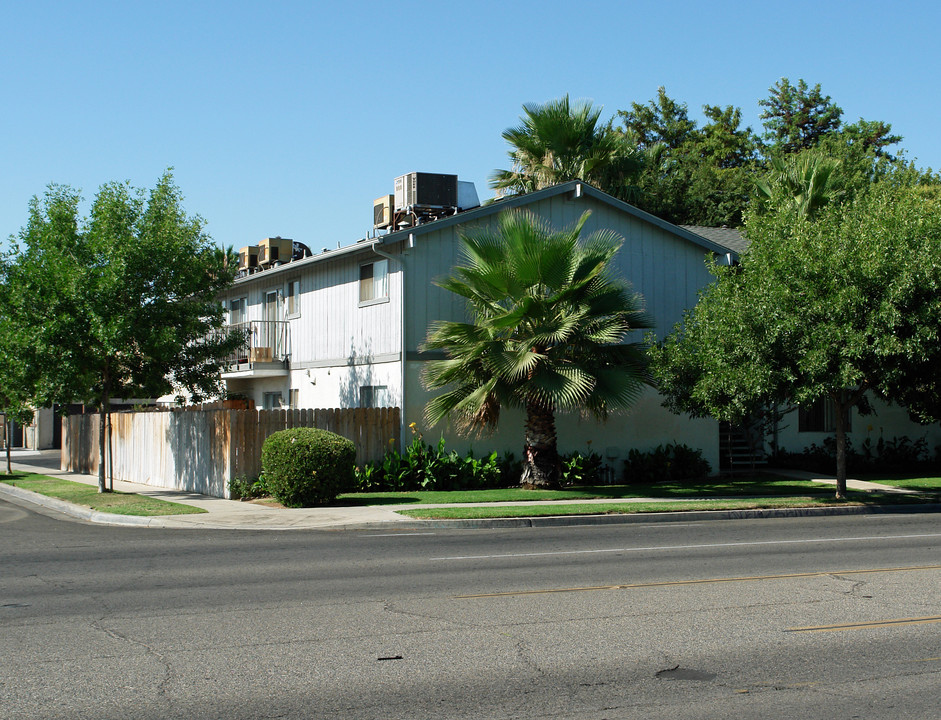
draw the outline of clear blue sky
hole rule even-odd
[[[394,177],[412,171],[453,173],[475,183],[481,200],[493,196],[486,182],[493,169],[508,166],[502,131],[518,122],[522,104],[569,96],[604,106],[604,117],[654,97],[660,84],[700,121],[702,104],[741,106],[747,124],[760,130],[758,101],[780,77],[817,83],[843,108],[845,122],[862,118],[891,122],[910,158],[923,167],[941,168],[941,43],[941,10],[935,2],[726,2],[570,1],[348,2],[129,2],[12,0],[5,6],[0,34],[3,171],[0,175],[0,244],[26,222],[28,200],[52,182],[72,185],[89,201],[103,182],[124,179],[139,187],[152,187],[165,168],[172,166],[188,212],[202,214],[215,241],[238,248],[275,234],[296,239],[316,250],[356,241],[371,229],[373,199],[392,191]]]

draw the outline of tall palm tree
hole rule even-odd
[[[505,130],[501,136],[512,146],[508,153],[512,163],[512,170],[496,170],[491,177],[491,186],[503,195],[523,194],[578,178],[623,199],[635,185],[644,164],[644,154],[628,136],[600,123],[601,108],[594,108],[590,102],[571,103],[567,95],[561,99],[541,104],[524,104],[521,125]]]
[[[520,483],[525,487],[550,487],[558,484],[560,473],[554,413],[575,410],[604,420],[610,410],[632,405],[648,379],[643,343],[623,343],[627,332],[652,328],[652,320],[642,309],[642,298],[632,293],[628,282],[612,277],[610,263],[622,242],[613,232],[598,231],[582,242],[579,237],[589,212],[570,228],[557,232],[531,214],[519,211],[501,214],[497,228],[484,228],[462,237],[464,262],[448,278],[435,283],[467,299],[473,322],[434,322],[422,349],[444,351],[447,359],[428,362],[423,378],[427,388],[447,390],[426,405],[426,418],[432,424],[449,417],[462,434],[492,430],[497,424],[501,407],[516,407],[525,411],[524,468]]]

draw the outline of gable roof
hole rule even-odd
[[[483,206],[448,217],[393,232],[378,238],[378,245],[392,244],[401,241],[410,235],[418,235],[497,214],[507,209],[517,208],[554,197],[571,193],[576,197],[586,195],[636,218],[665,230],[707,250],[721,255],[738,251],[735,247],[729,246],[712,238],[671,223],[616,198],[581,181],[573,180],[530,193],[512,196],[495,201]]]
[[[731,253],[738,254],[745,245],[738,231],[721,228],[703,228],[696,226],[678,226],[620,200],[581,181],[573,180],[534,192],[500,199],[480,207],[426,223],[406,228],[374,238],[364,238],[353,244],[330,250],[236,279],[235,285],[296,270],[309,265],[332,260],[338,257],[369,251],[374,247],[383,247],[407,240],[410,235],[415,236],[488,217],[508,209],[520,208],[550,198],[571,194],[575,197],[587,196],[643,221],[665,230],[707,251],[720,255]],[[726,234],[708,234],[704,231],[725,230]]]

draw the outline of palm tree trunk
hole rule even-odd
[[[535,402],[529,402],[527,406],[523,471],[520,483],[524,489],[546,489],[559,487],[561,472],[560,462],[557,449],[557,437],[553,410]]]

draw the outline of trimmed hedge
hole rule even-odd
[[[353,442],[335,433],[314,428],[294,428],[274,433],[265,440],[262,449],[262,464],[264,481],[271,494],[284,505],[290,507],[305,507],[332,502],[340,493],[352,488],[354,480],[355,446]]]

